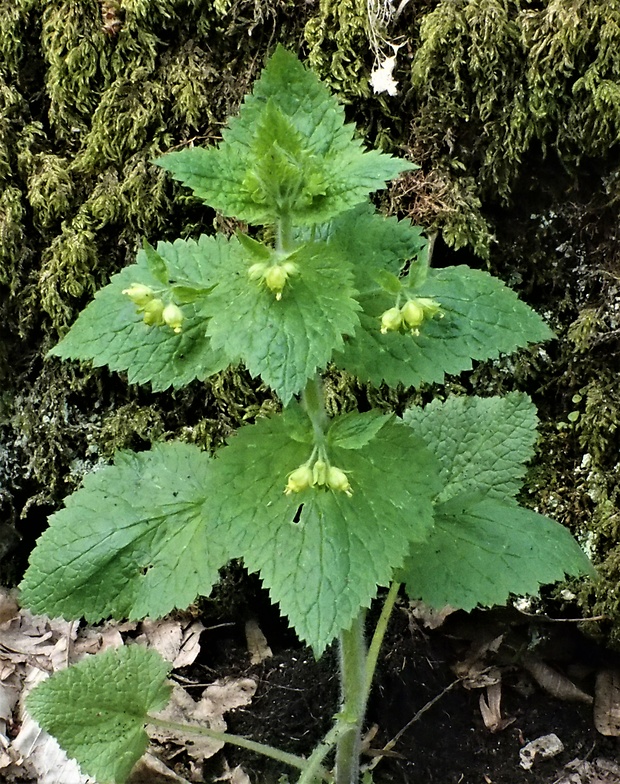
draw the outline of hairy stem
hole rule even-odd
[[[265,744],[250,740],[244,737],[224,732],[220,732],[196,725],[179,723],[148,716],[148,723],[152,725],[173,731],[184,735],[188,733],[203,735],[212,739],[235,745],[274,759],[295,768],[304,771],[309,762],[305,759]],[[315,767],[314,777],[327,782],[331,781],[331,777],[320,765],[320,761]]]
[[[322,769],[321,766],[324,759],[337,743],[340,738],[348,729],[348,725],[339,716],[334,725],[327,734],[323,740],[313,751],[307,761],[307,766],[296,784],[312,784],[319,778],[319,774]]]
[[[400,587],[400,583],[393,581],[387,595],[368,650],[368,654],[366,660],[366,672],[365,687],[366,699],[368,698],[374,676],[379,653],[381,648],[388,624]]]
[[[361,739],[361,733],[366,707],[366,655],[364,635],[365,611],[362,611],[356,619],[350,629],[342,633],[340,639],[340,668],[342,695],[341,718],[349,726],[337,743],[335,777],[336,784],[358,784],[359,778]]]
[[[324,403],[323,387],[321,377],[317,374],[315,377],[309,380],[302,394],[302,403],[313,425],[315,439],[315,443],[318,445],[323,443],[328,418]]]

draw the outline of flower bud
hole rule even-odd
[[[140,308],[144,308],[154,297],[154,291],[149,286],[138,283],[134,283],[128,288],[123,290],[122,293],[128,296],[134,304]]]
[[[248,269],[248,276],[250,280],[258,280],[262,278],[265,272],[266,268],[266,263],[258,262],[251,265]]]
[[[343,492],[348,496],[352,496],[352,492],[350,484],[346,474],[342,469],[334,466],[329,466],[327,470],[327,485],[333,490]]]
[[[182,325],[184,318],[182,310],[174,303],[169,303],[164,307],[162,314],[162,318],[165,324],[172,328],[174,332],[178,334],[182,331]]]
[[[321,486],[326,484],[327,480],[327,465],[324,460],[318,459],[315,463],[313,467],[313,480],[312,484]]]
[[[276,265],[271,266],[264,272],[264,279],[268,288],[276,294],[276,299],[281,299],[282,292],[290,273],[285,269],[285,265],[276,264]]]
[[[164,322],[163,318],[164,304],[161,299],[153,299],[142,307],[143,313],[143,321],[148,326],[162,326]]]
[[[434,300],[430,298],[419,298],[415,301],[422,307],[425,317],[432,318],[439,313],[441,317],[442,316],[440,304]]]
[[[421,325],[425,316],[425,312],[419,300],[412,299],[407,301],[401,310],[401,314],[404,321],[409,328],[414,329]]]
[[[288,478],[288,482],[284,492],[288,495],[292,493],[297,493],[309,487],[313,484],[313,471],[308,465],[301,465],[290,474]]]
[[[381,333],[385,334],[390,331],[396,331],[401,328],[403,319],[400,308],[393,307],[383,313],[381,317]]]

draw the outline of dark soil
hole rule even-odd
[[[452,614],[441,627],[431,632],[414,618],[406,602],[395,609],[387,634],[368,711],[367,729],[374,732],[364,763],[372,765],[383,746],[409,724],[389,755],[382,757],[373,770],[375,784],[552,784],[568,774],[563,767],[573,760],[602,758],[620,762],[619,740],[598,734],[593,724],[592,705],[557,698],[533,681],[522,663],[528,657],[541,661],[592,695],[597,667],[615,663],[609,654],[584,637],[571,622],[552,622],[507,610]],[[216,676],[247,674],[258,681],[258,690],[250,705],[227,715],[230,730],[299,754],[308,754],[330,726],[338,705],[337,655],[332,649],[316,662],[310,650],[299,645],[273,613],[261,606],[258,620],[275,655],[251,668],[242,626],[228,626],[209,633],[200,662],[190,675],[203,683]],[[466,688],[466,681],[454,674],[458,663],[475,678],[489,672],[501,675],[501,714],[507,726],[495,733],[485,727],[478,703],[486,688]],[[228,746],[224,752],[230,765],[242,764],[254,783],[273,784],[291,770]],[[564,745],[564,751],[548,760],[537,759],[530,771],[520,767],[520,750],[527,742],[554,732]],[[221,773],[222,761],[217,757],[205,763],[204,781],[212,781]],[[614,777],[588,781],[599,784],[620,781]],[[482,652],[493,639],[495,651]]]

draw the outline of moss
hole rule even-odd
[[[342,101],[349,102],[357,97],[367,97],[369,93],[368,81],[370,70],[363,55],[368,54],[369,44],[369,25],[367,0],[320,0],[318,13],[306,24],[304,35],[309,47],[308,62],[318,75],[337,93]]]

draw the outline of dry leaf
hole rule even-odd
[[[141,633],[137,641],[147,644],[158,652],[164,658],[172,663],[174,668],[186,666],[194,662],[200,651],[200,635],[205,627],[198,621],[186,626],[180,620],[170,619],[157,620],[145,619],[140,626]]]
[[[251,665],[258,664],[267,659],[273,656],[272,651],[267,642],[266,638],[255,619],[251,619],[245,623],[245,632],[247,645],[250,656]]]
[[[243,678],[217,681],[206,688],[199,701],[195,701],[178,685],[173,687],[172,697],[167,707],[158,716],[169,721],[184,723],[194,723],[221,732],[225,731],[227,726],[223,716],[229,711],[248,704],[256,691],[257,683],[250,679]],[[223,742],[195,734],[184,733],[180,740],[178,734],[158,727],[150,730],[151,737],[161,742],[174,742],[186,748],[187,753],[193,758],[199,761],[212,756],[224,746]]]
[[[486,728],[493,732],[501,731],[514,722],[515,718],[502,718],[501,711],[501,703],[502,689],[501,682],[489,684],[486,688],[486,701],[483,694],[480,694],[479,705],[483,721]]]
[[[126,784],[189,784],[187,779],[178,775],[164,764],[161,760],[148,751],[138,762],[133,769],[129,778]]]
[[[525,655],[522,661],[523,666],[540,686],[552,696],[562,700],[584,702],[590,705],[593,701],[593,697],[577,687],[571,680],[564,676],[542,661],[530,655]]]
[[[554,784],[618,784],[620,781],[620,765],[604,758],[599,758],[592,761],[575,759],[566,765],[564,769],[566,773],[552,783]]]
[[[225,759],[224,761],[224,770],[222,775],[214,779],[215,782],[223,781],[224,782],[230,782],[230,784],[250,784],[250,778],[240,765],[231,769]]]
[[[598,732],[607,736],[620,736],[620,671],[607,669],[598,672],[596,680],[594,707],[594,723]]]
[[[409,602],[409,608],[412,614],[417,620],[421,621],[425,628],[433,630],[439,628],[450,615],[456,611],[449,604],[438,610],[433,608],[421,601],[416,600]]]
[[[10,591],[6,588],[0,587],[0,626],[10,621],[18,615],[18,604]]]

